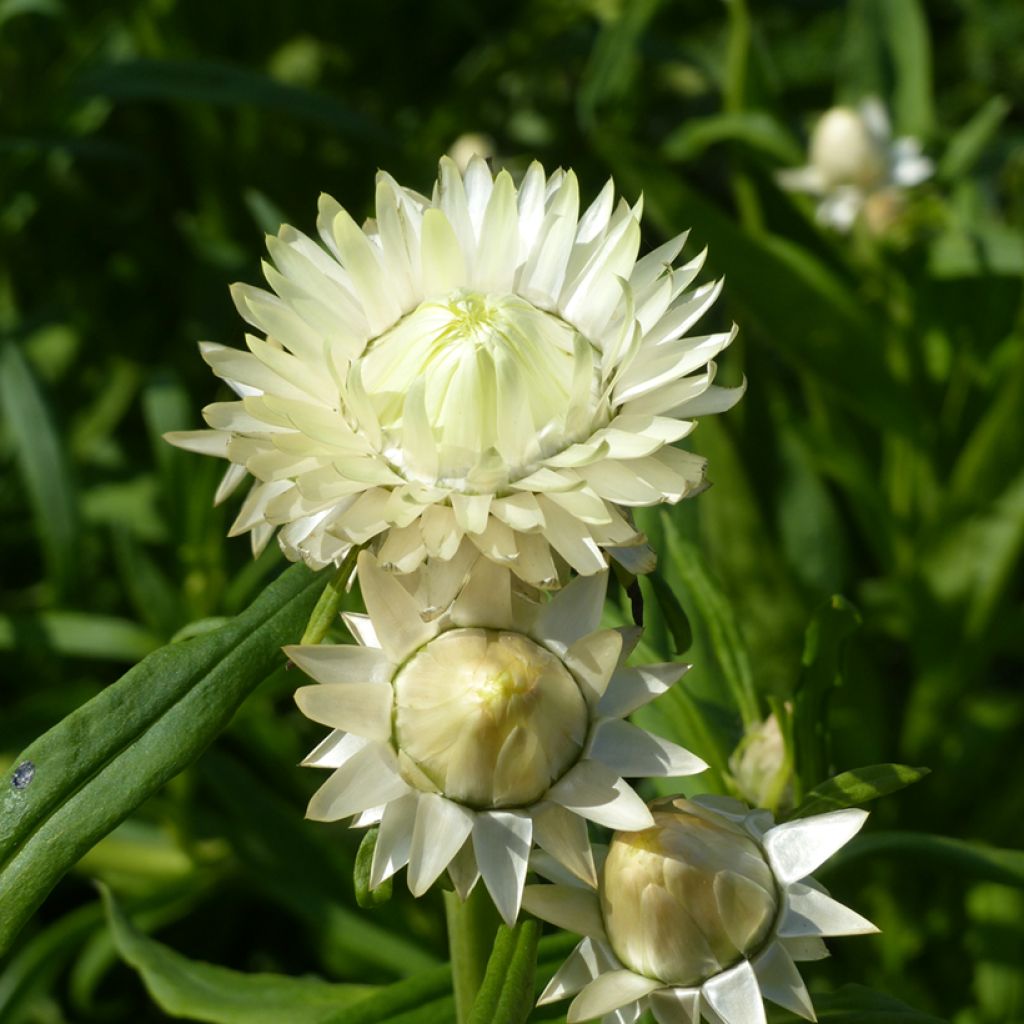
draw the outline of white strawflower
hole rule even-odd
[[[523,908],[546,920],[586,936],[545,989],[540,1004],[575,995],[567,1016],[569,1023],[600,1018],[611,1024],[633,1024],[648,1007],[660,1024],[765,1024],[764,998],[806,1019],[815,1020],[813,1006],[794,962],[828,956],[821,936],[872,933],[877,928],[830,897],[809,875],[862,828],[867,812],[848,809],[774,825],[771,815],[726,798],[700,796],[691,800],[668,798],[651,804],[655,825],[642,831],[616,833],[601,868],[597,893],[537,858],[535,866],[556,879],[556,884],[526,886]]]
[[[222,499],[249,473],[256,479],[230,532],[249,533],[258,552],[277,528],[284,553],[315,568],[340,562],[351,547],[375,540],[383,562],[406,574],[428,559],[450,559],[464,541],[536,586],[556,587],[559,571],[551,551],[582,575],[605,569],[607,547],[635,572],[650,569],[652,557],[627,516],[630,507],[677,501],[703,487],[705,460],[672,446],[694,428],[693,417],[730,408],[743,390],[715,388],[713,357],[732,340],[735,331],[692,337],[687,334],[720,291],[720,281],[688,290],[702,266],[703,255],[674,268],[685,234],[639,259],[641,204],[615,203],[611,181],[580,217],[577,179],[570,170],[549,176],[534,162],[518,188],[505,170],[495,176],[478,156],[463,174],[445,157],[430,200],[379,174],[375,218],[360,228],[332,198],[321,197],[318,225],[326,250],[289,226],[267,242],[273,260],[264,270],[274,293],[238,284],[232,292],[241,315],[268,337],[247,336],[248,353],[206,342],[201,354],[239,398],[203,410],[211,430],[170,434],[170,442],[232,462],[217,498]]]
[[[518,914],[530,850],[535,842],[578,877],[597,883],[585,820],[624,830],[650,827],[652,814],[622,776],[678,776],[702,772],[707,765],[686,750],[623,721],[624,716],[666,690],[685,672],[683,664],[623,668],[623,632],[599,629],[607,581],[605,574],[577,578],[548,602],[535,603],[519,593],[508,570],[479,557],[462,592],[445,614],[426,619],[420,602],[366,551],[359,556],[358,575],[369,616],[345,615],[358,644],[286,647],[290,659],[319,682],[296,691],[296,701],[305,716],[335,729],[303,763],[334,771],[309,802],[308,817],[325,822],[355,817],[355,824],[381,823],[369,880],[373,888],[408,864],[408,885],[416,896],[423,894],[445,869],[464,899],[481,876],[503,918],[513,924]]]
[[[892,211],[898,210],[904,190],[921,183],[933,174],[933,162],[923,155],[919,141],[911,137],[893,138],[888,114],[880,100],[871,96],[856,107],[835,107],[823,114],[812,131],[809,148],[809,163],[805,167],[781,172],[778,177],[781,184],[789,190],[807,192],[820,198],[817,213],[818,221],[846,232],[862,212],[867,216],[871,228],[880,233],[891,221]],[[889,212],[888,220],[882,217],[882,210]]]

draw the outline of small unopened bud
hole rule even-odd
[[[396,676],[394,732],[402,774],[418,789],[435,789],[456,802],[482,809],[523,806],[536,801],[580,757],[589,723],[587,706],[575,679],[555,655],[521,634],[466,627],[445,632],[417,652]]]
[[[810,161],[820,174],[824,188],[829,189],[844,185],[870,189],[877,186],[885,179],[887,168],[887,153],[885,141],[876,137],[864,117],[855,108],[835,107],[825,113],[814,128],[810,142]]]
[[[728,761],[740,797],[752,806],[775,810],[792,805],[792,766],[786,754],[786,746],[780,725],[775,714],[771,714],[762,722],[747,733]]]
[[[655,825],[643,831],[615,833],[603,871],[601,902],[608,939],[617,956],[627,968],[670,985],[695,986],[759,951],[768,937],[780,908],[775,879],[759,845],[745,830],[710,810],[679,798],[671,798],[651,804]]]

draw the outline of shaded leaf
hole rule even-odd
[[[15,345],[9,343],[0,348],[0,402],[35,517],[36,529],[49,569],[49,577],[61,592],[68,591],[75,574],[78,519],[75,496],[64,451],[47,404],[24,357]]]
[[[859,805],[904,788],[922,779],[930,773],[929,768],[917,768],[896,764],[882,764],[869,766],[841,773],[812,789],[789,817],[797,818]]]
[[[880,855],[895,855],[912,857],[919,862],[930,862],[976,879],[1024,888],[1024,851],[997,848],[983,843],[924,833],[894,830],[868,833],[858,836],[829,863],[827,870],[835,870],[863,857],[874,857]]]
[[[889,996],[878,993],[859,985],[847,984],[831,994],[814,994],[813,1000],[818,1020],[822,1024],[945,1024],[941,1019],[914,1009]],[[793,1019],[792,1014],[772,1008],[769,1017],[770,1024],[789,1024]]]
[[[377,146],[392,147],[393,141],[387,132],[366,117],[350,109],[331,96],[284,84],[257,71],[220,62],[200,60],[174,60],[162,61],[141,59],[93,65],[81,74],[75,84],[75,91],[81,96],[101,95],[116,100],[155,100],[196,102],[229,107],[251,107],[265,111],[275,111],[326,127],[344,136],[373,142]]]
[[[330,983],[313,977],[299,978],[266,973],[246,973],[190,959],[135,930],[108,889],[100,886],[111,932],[120,955],[139,972],[153,1000],[169,1014],[212,1024],[278,1024],[286,1020],[291,1024],[323,1024],[341,1020],[340,1009],[358,1001],[375,991],[372,986]]]

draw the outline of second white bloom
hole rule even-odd
[[[686,670],[681,664],[624,668],[624,632],[599,629],[607,582],[606,574],[577,578],[551,600],[538,603],[519,593],[510,572],[481,557],[455,602],[443,615],[425,618],[425,606],[366,552],[359,559],[359,581],[369,616],[345,616],[360,646],[333,645],[286,648],[290,659],[319,682],[297,690],[296,701],[306,716],[334,730],[303,763],[334,771],[310,801],[308,817],[326,821],[354,818],[356,824],[381,824],[369,880],[374,887],[407,864],[410,891],[421,896],[446,869],[464,899],[481,876],[504,920],[516,921],[530,852],[535,842],[578,877],[594,885],[596,877],[587,831],[587,819],[618,830],[644,829],[654,823],[650,812],[624,778],[691,775],[707,767],[698,757],[623,720],[633,710],[667,690]]]

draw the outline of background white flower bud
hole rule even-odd
[[[395,680],[395,739],[406,780],[417,786],[422,783],[421,774],[448,798],[478,808],[518,806],[534,802],[580,757],[589,725],[587,705],[574,678],[552,653],[520,634],[482,629],[456,629],[431,641],[402,668]]]
[[[814,128],[810,142],[810,163],[820,171],[825,189],[850,184],[870,191],[884,179],[888,165],[887,140],[875,134],[867,120],[858,110],[848,107],[834,107],[824,114]]]
[[[668,799],[652,805],[655,827],[633,833],[617,833],[611,844],[601,887],[601,904],[609,942],[622,963],[635,972],[674,985],[695,986],[757,952],[768,936],[779,911],[779,899],[772,871],[759,846],[743,828],[705,808],[682,799]]]

